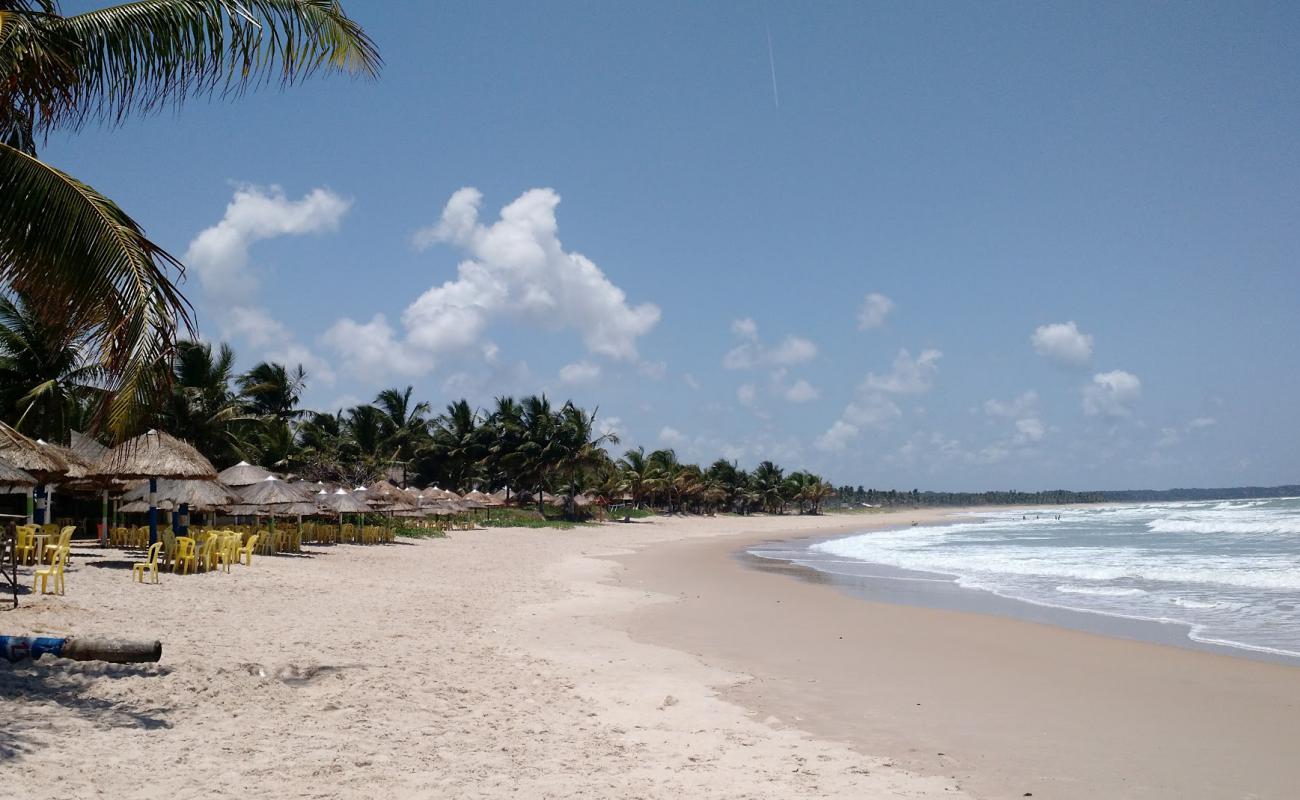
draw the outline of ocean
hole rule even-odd
[[[1021,602],[1119,618],[1182,626],[1191,642],[1300,659],[1300,498],[1170,503],[1023,511],[975,512],[951,524],[921,526],[849,536],[811,544],[802,555],[770,550],[754,554],[788,559],[825,572],[864,575],[873,571],[865,565],[882,565],[878,579],[912,582],[914,591],[928,583],[946,582]]]

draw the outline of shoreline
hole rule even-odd
[[[1288,743],[1300,737],[1296,700],[1300,693],[1300,671],[1292,666],[1187,648],[1137,641],[979,613],[873,602],[845,594],[815,571],[791,581],[796,566],[760,571],[744,564],[735,554],[774,538],[766,531],[651,546],[622,558],[619,584],[675,597],[676,602],[645,607],[610,621],[639,641],[683,649],[710,665],[751,676],[749,681],[721,689],[722,696],[749,709],[757,717],[778,717],[821,737],[849,743],[862,752],[890,753],[915,773],[948,776],[980,797],[1115,797],[1156,798],[1286,797],[1300,779]],[[878,519],[877,529],[900,521]]]
[[[1040,623],[1077,631],[1230,656],[1300,668],[1300,655],[1245,643],[1198,638],[1195,624],[1174,619],[1122,614],[1014,596],[989,589],[961,586],[958,574],[902,568],[884,564],[823,556],[809,550],[813,545],[843,537],[842,532],[739,547],[733,556],[750,568],[785,574],[816,583],[830,582],[840,590],[866,601],[989,615],[1026,622]],[[911,592],[897,588],[899,581],[930,589]],[[818,563],[847,565],[847,571],[824,568]],[[792,545],[787,549],[774,549],[783,545]]]

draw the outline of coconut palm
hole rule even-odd
[[[86,336],[76,320],[40,313],[26,296],[11,298],[0,295],[0,412],[14,421],[14,427],[33,437],[61,443],[67,441],[69,428],[85,400],[98,393],[98,383],[101,373],[96,364],[86,360]]]
[[[430,441],[427,449],[431,462],[430,466],[435,475],[449,486],[460,491],[468,490],[481,473],[484,459],[487,453],[478,415],[466,400],[460,400],[447,406],[444,412],[432,421],[429,426]]]
[[[245,373],[239,376],[237,382],[241,393],[248,404],[251,412],[265,418],[273,418],[284,421],[300,417],[303,413],[298,407],[301,396],[306,387],[306,374],[301,364],[291,370],[281,363],[261,362]]]
[[[193,444],[215,464],[224,467],[251,456],[247,438],[255,432],[252,427],[257,421],[230,387],[234,372],[235,352],[227,345],[222,343],[215,355],[211,345],[203,342],[182,341],[177,343],[172,364],[172,390],[161,410],[159,426]]]
[[[0,287],[26,293],[41,311],[83,319],[111,388],[107,421],[118,437],[125,437],[162,393],[168,372],[157,368],[174,342],[177,327],[191,327],[190,309],[174,282],[183,269],[179,261],[147,237],[142,227],[109,198],[37,157],[37,146],[51,131],[79,129],[90,123],[117,124],[133,114],[178,107],[191,96],[229,96],[266,83],[295,84],[321,71],[376,74],[380,60],[374,45],[334,0],[143,0],[64,17],[56,0],[0,0]]]
[[[412,402],[413,388],[408,385],[403,391],[393,388],[385,389],[378,394],[374,404],[383,414],[382,424],[386,450],[390,461],[404,464],[413,461],[419,450],[427,446],[429,437],[427,417],[431,406],[426,402]]]
[[[631,495],[634,506],[640,508],[650,489],[653,476],[643,447],[639,447],[633,450],[627,450],[617,463],[620,475],[620,484],[622,489]]]
[[[569,514],[574,514],[574,499],[577,494],[580,480],[586,472],[596,470],[608,462],[608,456],[603,448],[607,444],[616,444],[620,441],[616,433],[610,431],[596,435],[596,421],[598,410],[588,413],[569,401],[563,406],[558,415],[558,451],[555,468],[568,487]]]

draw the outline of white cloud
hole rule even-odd
[[[755,406],[757,398],[757,389],[755,385],[751,384],[743,384],[737,388],[737,400],[744,406],[751,409]]]
[[[741,370],[760,368],[782,368],[809,361],[816,357],[818,350],[815,344],[809,340],[798,336],[788,336],[777,345],[769,348],[760,341],[757,324],[751,318],[742,318],[732,322],[732,333],[743,341],[724,355],[723,366],[728,369]]]
[[[210,298],[225,304],[248,305],[255,299],[258,279],[249,269],[249,247],[256,242],[280,236],[336,232],[351,203],[328,189],[316,188],[299,200],[289,200],[279,186],[263,187],[251,186],[238,187],[221,221],[199,233],[190,244],[183,260],[197,275],[205,292]]]
[[[673,427],[667,426],[663,426],[658,434],[659,441],[669,447],[676,448],[687,445],[690,441],[688,437]]]
[[[1017,420],[1015,424],[1016,430],[1016,435],[1012,441],[1016,444],[1026,444],[1041,441],[1046,433],[1046,428],[1043,422],[1037,418],[1030,417]]]
[[[1093,348],[1093,336],[1080,332],[1074,320],[1064,323],[1054,323],[1038,327],[1030,338],[1036,353],[1069,367],[1078,368],[1086,367],[1091,360]]]
[[[610,416],[597,419],[596,428],[599,435],[603,436],[612,434],[620,439],[626,438],[622,418],[615,416]]]
[[[929,391],[938,370],[938,362],[942,355],[940,351],[932,349],[925,350],[914,360],[906,349],[901,349],[894,362],[890,373],[884,375],[868,374],[864,384],[867,389],[894,394],[917,394]]]
[[[343,360],[347,371],[370,377],[379,377],[387,373],[394,372],[403,375],[418,375],[427,372],[432,366],[432,361],[428,355],[415,351],[398,339],[396,333],[383,314],[376,314],[369,322],[359,323],[351,319],[340,320],[323,335],[323,341],[333,347]]]
[[[623,361],[637,360],[637,341],[657,324],[662,313],[654,303],[629,306],[625,292],[613,283],[595,263],[578,252],[566,251],[559,240],[556,210],[561,197],[550,188],[528,190],[501,210],[499,219],[487,225],[478,218],[483,195],[475,188],[463,188],[454,193],[445,205],[439,222],[415,233],[413,241],[418,250],[445,243],[461,249],[468,257],[457,266],[457,278],[432,287],[408,306],[402,316],[401,352],[418,354],[422,370],[431,370],[439,357],[476,353],[488,328],[498,320],[511,319],[544,331],[576,330],[589,353]],[[384,365],[401,372],[403,358],[397,363]],[[336,325],[345,327],[352,321],[344,319]]]
[[[819,391],[806,380],[801,378],[785,389],[784,394],[786,400],[792,403],[800,403],[809,402],[818,399],[820,395]]]
[[[559,377],[562,383],[573,385],[592,383],[599,379],[601,372],[600,366],[585,360],[564,365],[559,371]]]
[[[865,296],[862,306],[858,314],[858,330],[867,330],[880,327],[884,324],[886,316],[893,310],[895,304],[887,296],[877,293],[870,293]]]
[[[985,402],[983,408],[985,413],[990,416],[1010,418],[1015,419],[1034,415],[1038,406],[1039,398],[1036,391],[1030,390],[1009,401],[1002,401],[995,399],[991,399]]]
[[[1211,427],[1217,424],[1217,420],[1210,417],[1199,417],[1194,419],[1190,422],[1188,427],[1191,429],[1199,429]]]
[[[1182,429],[1174,427],[1165,427],[1160,429],[1161,437],[1154,443],[1157,449],[1169,448],[1182,442],[1184,438],[1193,434],[1197,431],[1212,427],[1218,423],[1216,419],[1209,417],[1197,417],[1188,422]]]
[[[701,386],[700,382],[690,373],[686,373],[682,376],[685,384],[693,390],[699,390]]]
[[[902,415],[901,409],[886,396],[875,392],[865,392],[857,399],[847,404],[840,417],[822,434],[815,441],[815,446],[822,451],[842,450],[853,440],[859,437],[865,428],[882,428]]]
[[[818,436],[814,443],[816,448],[823,451],[841,451],[847,449],[850,443],[860,435],[860,429],[856,426],[841,419],[834,422],[828,430]]]
[[[1132,406],[1141,396],[1141,381],[1134,375],[1122,370],[1093,375],[1092,383],[1085,386],[1083,390],[1083,409],[1086,415],[1097,416],[1121,417],[1130,415]]]
[[[301,364],[315,380],[329,384],[335,381],[334,369],[328,362],[294,339],[294,335],[263,306],[257,303],[259,280],[250,265],[250,247],[257,242],[280,236],[330,233],[337,231],[351,203],[328,189],[316,188],[298,200],[289,200],[279,186],[261,187],[247,185],[237,188],[219,223],[200,232],[189,244],[184,260],[198,277],[206,299],[221,309],[214,316],[224,336],[239,338],[259,351],[261,357],[291,365]]]

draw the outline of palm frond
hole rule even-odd
[[[166,383],[166,370],[158,368],[170,348],[178,322],[191,327],[190,308],[171,280],[183,270],[178,261],[148,239],[138,225],[115,204],[89,186],[15,148],[0,143],[0,284],[6,284],[55,313],[87,320],[100,338],[103,365],[118,384],[119,395],[110,410],[109,423],[122,431]]]
[[[78,52],[75,79],[61,86],[73,101],[43,110],[36,124],[39,131],[66,124],[75,127],[89,120],[117,123],[133,112],[148,112],[179,105],[191,96],[237,95],[249,88],[275,82],[288,87],[322,71],[375,75],[382,63],[377,49],[365,32],[345,14],[337,0],[141,0],[51,21],[48,48],[71,42]]]

